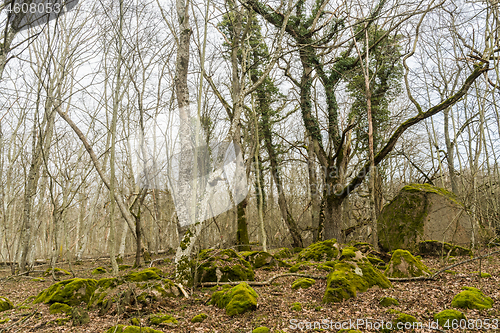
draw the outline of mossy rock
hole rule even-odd
[[[339,263],[337,262],[339,261],[328,261],[321,263],[316,266],[317,269],[324,270],[328,272],[330,272],[334,270],[335,264]]]
[[[243,282],[230,289],[226,288],[225,290],[219,291],[214,293],[211,298],[210,304],[213,304],[220,308],[225,308],[227,315],[231,316],[244,313],[248,311],[255,310],[257,305],[257,301],[258,295],[247,283]]]
[[[436,314],[434,314],[434,320],[436,320],[441,327],[444,327],[444,325],[448,325],[451,327],[453,319],[454,320],[459,321],[463,319],[463,320],[467,320],[466,319],[465,315],[461,312],[457,310],[452,309],[448,309],[440,312]]]
[[[278,259],[287,259],[293,257],[293,255],[292,251],[288,248],[284,247],[286,248],[280,248],[274,255],[275,258]]]
[[[193,323],[199,323],[203,322],[207,317],[208,319],[208,315],[204,313],[201,313],[197,315],[192,318],[191,321]]]
[[[72,309],[71,313],[71,317],[73,326],[79,326],[88,324],[90,322],[90,318],[88,313],[87,310],[79,307],[76,307]]]
[[[61,281],[40,292],[33,302],[36,304],[42,302],[46,304],[59,303],[63,303],[72,306],[78,305],[82,302],[86,304],[88,303],[97,287],[97,281],[93,279],[86,279],[77,278]]]
[[[298,258],[303,261],[311,260],[314,261],[325,261],[329,260],[336,259],[339,253],[339,246],[335,239],[331,239],[311,244],[311,245],[306,248],[300,251]]]
[[[356,297],[357,292],[363,292],[376,285],[382,288],[388,288],[392,287],[390,282],[381,272],[374,268],[372,264],[365,258],[359,258],[361,259],[340,262],[334,265],[334,271],[330,272],[327,278],[327,285],[323,299],[324,303],[340,302],[351,297]],[[358,256],[351,258],[352,259],[359,257]]]
[[[251,264],[247,261],[238,253],[231,249],[217,250],[209,249],[207,250],[202,250],[198,256],[200,263],[198,269],[199,281],[204,282],[217,282],[217,272],[220,272],[220,278],[219,282],[238,281],[254,281],[254,272]]]
[[[383,306],[383,307],[398,306],[399,304],[398,300],[394,298],[388,297],[382,297],[379,302],[379,305]]]
[[[170,326],[174,326],[178,324],[178,321],[172,316],[168,314],[158,313],[160,314],[152,314],[149,318],[150,325],[151,324],[155,325]]]
[[[481,278],[491,278],[491,274],[485,272],[481,272],[481,273],[478,271],[473,271],[472,274],[475,274],[480,275]]]
[[[424,276],[428,276],[431,274],[429,270],[419,259],[414,257],[409,251],[397,249],[393,254],[388,266],[384,272],[386,276],[393,278],[403,278]]]
[[[249,255],[247,260],[251,263],[254,269],[256,269],[264,267],[274,267],[277,265],[277,261],[275,260],[274,256],[267,252],[263,251],[258,251]]]
[[[64,269],[59,268],[55,267],[57,268],[54,268],[54,274],[57,276],[67,275],[71,275],[72,274],[68,271]],[[52,275],[52,268],[48,268],[43,274],[44,277]]]
[[[302,306],[300,302],[295,302],[290,306],[291,310],[296,311],[302,311]]]
[[[452,301],[451,306],[456,308],[477,309],[488,309],[492,307],[494,301],[489,297],[485,296],[479,289],[472,287],[463,287],[464,290],[455,296]]]
[[[138,272],[132,272],[127,274],[124,278],[126,281],[133,282],[143,282],[151,280],[160,280],[163,274],[161,270],[155,267],[151,267]]]
[[[398,327],[397,326],[398,323],[404,324],[409,323],[417,323],[418,321],[414,316],[404,313],[400,313],[398,317],[394,320],[394,326]]]
[[[131,325],[137,326],[141,326],[141,321],[137,318],[133,317],[135,318],[130,318],[130,321]]]
[[[61,313],[70,314],[72,310],[72,307],[66,304],[62,303],[56,303],[58,302],[51,304],[49,308],[49,312],[52,314],[56,314]]]
[[[0,297],[0,312],[6,311],[14,308],[13,304],[8,298],[4,297]]]
[[[384,207],[377,220],[380,247],[387,252],[399,249],[405,249],[415,253],[419,250],[419,242],[426,240],[439,240],[463,246],[467,246],[472,242],[471,235],[479,232],[479,224],[469,215],[465,212],[463,204],[458,201],[456,196],[445,189],[426,184],[410,184],[403,187],[390,203]]]
[[[260,326],[262,327],[258,327],[252,330],[252,333],[270,333],[270,329],[264,326]]]
[[[299,278],[292,283],[292,289],[298,289],[300,288],[305,289],[309,288],[317,282],[313,279],[309,278]]]
[[[156,283],[151,286],[154,294],[156,292],[164,298],[169,297],[177,297],[182,296],[181,290],[177,286],[174,282],[168,279],[162,279],[161,283]]]
[[[118,266],[119,267],[119,271],[121,271],[129,269],[133,267],[134,266],[130,265],[123,264]]]
[[[91,274],[94,275],[103,274],[107,273],[107,270],[103,267],[98,267],[94,269]]]
[[[2,324],[6,323],[10,321],[10,318],[6,317],[8,318],[0,319],[0,324]]]
[[[132,326],[122,325],[117,325],[108,329],[105,333],[164,333],[161,331],[157,330],[147,327]]]
[[[473,256],[472,250],[461,246],[455,245],[445,242],[434,240],[426,240],[418,243],[419,253],[431,256],[449,256],[447,255],[456,256]]]

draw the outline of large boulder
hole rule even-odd
[[[418,251],[418,242],[426,240],[437,240],[463,246],[468,247],[478,238],[478,224],[465,210],[463,205],[459,202],[454,194],[444,189],[425,184],[412,184],[403,187],[397,196],[387,205],[383,209],[378,219],[379,241],[382,248],[387,251],[398,249],[405,249],[414,252]]]

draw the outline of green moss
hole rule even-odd
[[[389,288],[393,286],[391,284],[383,274],[372,266],[365,257],[357,262],[340,262],[335,265],[335,270],[328,275],[327,280],[327,285],[323,299],[323,303],[341,302],[341,301],[352,297],[356,297],[358,291],[363,292],[369,288],[376,285],[383,288]]]
[[[32,278],[32,281],[37,282],[45,282],[46,280],[42,278]]]
[[[162,271],[160,269],[153,267],[142,270],[142,271],[138,272],[132,272],[126,275],[125,275],[124,279],[127,281],[134,282],[143,282],[151,280],[161,280],[160,276],[162,275]]]
[[[248,311],[256,309],[258,295],[247,283],[243,282],[230,289],[226,289],[221,291],[215,292],[212,296],[210,303],[222,308],[226,308],[226,314],[232,316],[237,314],[241,314]]]
[[[199,278],[201,282],[217,282],[217,271],[220,271],[220,278],[219,282],[238,281],[250,281],[254,280],[254,272],[251,264],[247,261],[239,254],[232,249],[216,250],[209,249],[207,250],[202,250],[198,256],[200,264],[198,270]]]
[[[98,267],[94,269],[91,274],[95,275],[107,273],[107,270],[103,267]]]
[[[191,321],[192,323],[196,323],[203,322],[208,316],[208,315],[204,313],[201,313],[197,315],[192,318]]]
[[[314,279],[308,278],[299,278],[292,283],[292,289],[300,289],[298,288],[306,289],[310,287],[315,284],[316,281]]]
[[[58,302],[54,303],[49,307],[49,312],[52,314],[56,314],[61,313],[70,314],[72,310],[72,309],[69,305],[61,303],[56,303]]]
[[[402,190],[404,191],[416,193],[423,192],[433,193],[441,195],[446,197],[455,203],[462,206],[464,205],[458,201],[456,195],[453,193],[443,188],[433,186],[429,184],[410,184],[405,186],[404,186]]]
[[[339,254],[338,245],[335,239],[326,240],[321,242],[314,243],[309,246],[301,251],[298,256],[301,261],[310,260],[319,261],[332,260],[333,258],[337,258],[338,254]]]
[[[105,333],[164,333],[161,331],[157,330],[147,327],[132,326],[122,325],[116,325],[107,330]]]
[[[289,268],[289,272],[294,273],[295,273],[302,270],[309,268],[310,266],[314,266],[313,264],[307,261],[303,262],[299,262],[295,264]]]
[[[302,306],[300,302],[295,302],[290,306],[291,310],[296,311],[302,311]]]
[[[451,306],[456,308],[479,309],[487,309],[491,308],[493,304],[493,300],[489,297],[485,296],[479,289],[472,287],[463,287],[464,291],[461,292],[454,297],[452,301]]]
[[[119,271],[127,270],[128,269],[132,268],[132,265],[119,265]]]
[[[481,273],[478,271],[474,271],[471,273],[476,274],[478,274],[479,276],[479,273],[481,278],[490,278],[491,276],[491,274],[485,272],[481,272]]]
[[[395,323],[416,323],[418,322],[416,318],[413,316],[408,314],[402,313],[401,312],[397,318],[396,317]]]
[[[394,252],[386,270],[385,271],[386,276],[394,278],[402,278],[424,276],[430,275],[430,271],[419,259],[414,257],[409,251],[399,249]]]
[[[72,274],[68,271],[64,269],[59,268],[55,267],[57,268],[54,268],[54,274],[57,275],[70,275]],[[52,275],[52,268],[48,268],[43,274],[43,276],[47,276]]]
[[[263,251],[258,251],[248,256],[249,260],[253,267],[253,268],[257,269],[263,267],[271,267],[276,266],[277,263],[275,259],[270,253]]]
[[[419,252],[423,254],[436,256],[440,256],[444,255],[445,256],[449,255],[454,256],[473,256],[472,250],[464,247],[455,245],[445,242],[434,240],[426,240],[418,243]]]
[[[252,329],[252,333],[270,333],[270,329],[266,327],[262,326],[260,327],[258,327],[253,330]]]
[[[149,317],[149,322],[154,325],[166,325],[164,324],[170,325],[174,325],[178,324],[178,321],[172,316],[168,314],[164,314],[160,313],[161,314],[154,314]]]
[[[10,321],[10,318],[5,318],[0,320],[0,324],[2,324],[6,323]]]
[[[84,279],[76,278],[59,282],[40,292],[33,302],[38,303],[52,304],[57,302],[67,304],[71,306],[79,305],[81,303],[88,303],[92,295],[97,288],[97,281],[93,279]]]
[[[280,248],[274,255],[274,257],[278,259],[284,259],[291,258],[293,255],[292,251],[290,249],[286,248]]]
[[[0,297],[0,312],[6,311],[14,308],[13,304],[8,298],[4,297]]]
[[[394,306],[398,306],[399,304],[398,300],[394,298],[388,297],[382,297],[379,302],[379,306],[380,305],[384,307],[388,307],[394,305]]]
[[[459,321],[462,319],[466,320],[466,319],[465,315],[461,312],[457,310],[449,309],[440,312],[434,315],[434,320],[437,320],[438,324],[443,327],[444,325],[448,323],[451,328],[451,324],[453,320],[457,320]]]
[[[97,287],[102,289],[105,290],[111,288],[113,288],[122,283],[122,281],[116,278],[104,278],[97,281]]]
[[[135,318],[131,318],[130,321],[131,325],[136,326],[141,326],[141,323],[139,319],[134,317]]]
[[[342,249],[342,253],[340,259],[341,260],[353,258],[357,257],[356,256],[356,252],[359,251],[357,248],[353,247],[347,247]]]

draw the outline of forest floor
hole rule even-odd
[[[156,311],[173,315],[178,321],[177,326],[153,327],[163,332],[194,332],[247,333],[260,326],[266,326],[273,332],[312,332],[320,330],[307,329],[308,325],[316,323],[329,323],[325,332],[337,332],[344,322],[344,328],[356,328],[362,332],[378,332],[377,324],[394,320],[398,311],[415,316],[426,328],[433,319],[433,315],[441,310],[448,309],[453,298],[464,286],[475,287],[481,290],[495,301],[492,310],[462,310],[471,324],[475,328],[488,319],[491,324],[496,322],[500,327],[500,256],[496,254],[483,260],[463,264],[450,271],[443,273],[435,280],[404,282],[393,282],[393,289],[372,288],[356,297],[337,304],[323,304],[322,299],[326,285],[326,280],[317,280],[315,285],[308,289],[292,290],[291,285],[296,278],[292,277],[279,278],[271,285],[254,288],[259,295],[257,310],[233,317],[226,315],[224,310],[208,304],[212,290],[199,287],[192,290],[190,298],[170,298],[155,307]],[[97,311],[90,311],[90,323],[75,327],[69,322],[59,326],[53,321],[64,316],[50,314],[48,305],[42,304],[19,306],[26,300],[54,283],[51,276],[45,278],[41,281],[35,281],[32,277],[40,277],[47,266],[35,268],[35,272],[29,277],[11,277],[10,270],[0,266],[0,296],[7,297],[17,306],[13,309],[0,313],[0,319],[11,318],[8,322],[0,324],[0,332],[85,332],[100,333],[117,324],[130,325],[130,318],[126,315],[109,315],[99,316]],[[72,266],[77,277],[86,278],[96,278],[91,272],[94,268],[107,264],[103,261],[89,261],[79,266]],[[455,257],[453,262],[444,262],[437,258],[424,258],[423,261],[431,270],[436,271],[468,257]],[[264,281],[273,276],[288,272],[284,267],[270,270],[256,270],[255,281]],[[384,295],[399,299],[399,305],[386,308],[379,305],[379,301]],[[204,312],[209,317],[201,323],[191,323],[191,317]],[[299,273],[327,276],[327,272],[312,268]],[[133,316],[140,318],[143,325],[147,326],[148,309]],[[172,273],[172,264],[155,265],[168,275]],[[291,310],[291,303],[300,302],[302,306],[302,311]],[[425,328],[412,330],[414,332],[436,332],[441,330]],[[473,332],[479,329],[458,329],[447,332]],[[479,278],[478,270],[492,275],[487,278]],[[481,254],[494,251],[499,249],[486,249]],[[109,273],[98,277],[110,277]],[[69,269],[63,265],[58,267]],[[369,323],[374,326],[370,330]]]

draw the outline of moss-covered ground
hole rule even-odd
[[[71,314],[50,312],[50,304],[39,303],[33,304],[33,299],[42,291],[55,284],[50,275],[42,281],[33,279],[41,276],[47,267],[34,267],[37,272],[27,277],[11,277],[9,268],[0,267],[0,297],[7,297],[13,304],[15,308],[0,312],[0,331],[12,325],[10,332],[81,332],[104,333],[114,326],[120,325],[122,331],[134,333],[137,327],[149,327],[151,332],[189,333],[194,332],[224,332],[249,333],[260,327],[268,327],[271,333],[282,332],[315,332],[311,330],[291,330],[291,323],[302,323],[319,321],[326,319],[335,322],[347,322],[353,319],[374,318],[394,323],[402,313],[409,315],[424,323],[435,321],[434,316],[444,310],[452,309],[460,311],[468,320],[500,318],[500,256],[482,260],[480,268],[478,261],[454,267],[451,272],[445,272],[436,281],[392,282],[392,288],[372,287],[363,292],[358,291],[356,296],[338,303],[322,303],[327,283],[326,279],[315,279],[315,283],[307,289],[292,289],[293,282],[301,278],[292,276],[278,279],[268,286],[252,286],[258,294],[256,309],[237,315],[231,315],[209,303],[212,295],[219,288],[197,287],[189,299],[181,297],[162,297],[155,285],[169,286],[163,279],[172,279],[173,267],[170,260],[155,260],[157,270],[146,273],[153,279],[139,282],[124,279],[132,272],[140,272],[148,267],[134,270],[130,267],[120,272],[121,281],[112,279],[107,261],[85,262],[81,265],[71,265],[77,279],[93,279],[101,289],[114,290],[113,296],[120,299],[142,297],[144,302],[110,309],[106,314],[100,314],[98,308],[88,309],[89,322],[80,326],[74,326]],[[475,287],[495,302],[490,309],[452,308],[452,299],[466,287]],[[255,268],[255,281],[264,281],[275,275],[288,273],[289,267]],[[434,257],[425,257],[421,260],[432,272],[451,264]],[[298,273],[326,277],[330,272],[315,265],[305,265]],[[177,323],[154,324],[150,320],[152,314],[164,314],[176,319]],[[339,251],[337,258],[331,259],[330,267],[343,256],[355,262],[352,251]],[[399,301],[386,307],[378,303],[384,297],[391,297]],[[92,271],[98,267],[104,267],[108,272],[93,276]],[[491,273],[491,278],[479,278],[478,271]],[[293,263],[300,261],[297,251],[289,260]],[[382,332],[359,327],[358,332]],[[133,287],[137,295],[125,293],[128,287]],[[145,297],[142,293],[159,295],[156,299]],[[67,264],[58,262],[58,267],[70,270]],[[469,258],[458,256],[453,259],[453,263]],[[291,306],[295,303],[301,303],[300,311]],[[69,280],[73,276],[57,276],[62,280]],[[447,332],[477,332],[463,329]],[[205,314],[204,319],[191,320],[201,314]],[[123,264],[133,264],[132,260],[125,259]],[[165,256],[153,256],[153,259],[161,259]],[[430,332],[418,329],[414,332]],[[321,263],[310,259],[313,264]],[[335,329],[328,332],[340,331]]]

